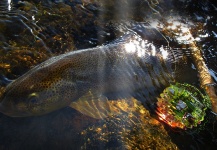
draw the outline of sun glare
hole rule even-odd
[[[168,53],[163,47],[162,45],[160,48],[160,51],[162,55],[163,59],[167,59],[168,55]]]
[[[135,41],[137,40],[133,40],[131,41],[130,42],[125,44],[124,47],[126,52],[130,54],[134,54],[138,56],[139,57],[145,57],[145,55],[151,56],[155,56],[157,55],[157,51],[161,52],[159,53],[162,55],[163,59],[167,59],[167,58],[169,54],[167,50],[166,51],[162,45],[159,50],[157,50],[157,49],[155,45],[154,44],[147,41],[148,40]]]
[[[136,45],[132,42],[128,43],[125,44],[125,49],[127,53],[135,53],[136,51]]]
[[[10,12],[11,8],[11,0],[8,0],[8,9]]]

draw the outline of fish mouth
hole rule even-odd
[[[6,109],[5,106],[4,107],[1,103],[0,106],[0,112],[8,116],[10,116],[10,112],[9,114],[7,107]]]
[[[0,103],[0,112],[7,116],[14,117],[27,117],[31,115],[31,114],[28,113],[24,111],[20,111],[12,107],[5,105],[2,103]]]
[[[2,102],[5,96],[5,87],[0,87],[0,104]]]

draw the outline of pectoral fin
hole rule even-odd
[[[102,119],[106,117],[112,113],[111,111],[111,107],[109,102],[107,98],[104,96],[100,94],[96,93],[92,91],[88,91],[87,93],[76,101],[71,103],[70,106],[71,107],[75,109],[85,115],[92,117],[96,119]]]

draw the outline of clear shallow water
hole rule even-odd
[[[1,44],[1,72],[3,76],[1,83],[3,88],[7,83],[7,79],[15,79],[35,65],[48,58],[52,55],[57,55],[73,49],[87,48],[109,42],[124,34],[130,30],[135,32],[144,38],[159,46],[164,45],[168,45],[174,48],[183,48],[182,40],[177,41],[178,37],[171,34],[168,29],[162,30],[156,27],[156,19],[165,26],[168,17],[172,16],[175,21],[179,21],[184,24],[189,23],[194,37],[198,39],[198,46],[202,48],[205,60],[215,80],[216,73],[216,63],[215,36],[216,22],[214,13],[216,12],[214,3],[210,1],[206,1],[195,3],[188,1],[177,1],[175,2],[163,1],[158,4],[159,1],[137,1],[131,5],[123,1],[119,2],[103,3],[103,7],[99,7],[100,2],[94,4],[87,1],[83,1],[84,5],[79,1],[68,1],[64,4],[56,2],[45,1],[42,6],[35,1],[35,7],[32,3],[15,5],[14,11],[8,11],[8,6],[7,1],[2,5],[1,32],[2,43]],[[103,148],[120,148],[125,149],[123,139],[116,137],[123,136],[123,134],[110,134],[117,131],[118,127],[128,128],[122,124],[129,124],[131,130],[130,122],[122,119],[128,115],[117,116],[108,120],[117,124],[107,123],[103,120],[98,121],[82,114],[70,108],[66,108],[47,115],[39,117],[19,118],[11,118],[1,114],[0,119],[0,127],[1,133],[0,142],[0,149],[57,149],[61,148],[66,149],[76,149],[85,148],[84,143],[88,143],[86,149]],[[178,131],[167,126],[164,127],[173,143],[180,149],[214,149],[216,145],[216,124],[212,115],[208,113],[206,120],[207,123],[195,129],[186,131]],[[181,71],[177,72],[176,77],[179,82],[187,82],[199,87],[198,79],[195,76],[195,71],[192,66],[192,61],[188,59],[187,64],[177,66]],[[103,130],[107,136],[103,139],[108,142],[102,142],[100,138],[94,142],[92,138],[103,135],[90,131],[94,129],[100,128],[105,124],[108,126],[108,130]],[[154,141],[161,141],[164,137],[155,140],[157,132],[164,133],[159,126],[150,137]],[[144,136],[144,141],[135,141],[137,147],[141,145],[149,144]],[[147,125],[147,122],[140,121],[140,124],[135,127],[139,128],[141,124]],[[152,124],[146,128],[154,129],[154,122]],[[137,134],[136,130],[131,132],[132,137]],[[169,30],[173,30],[173,25],[168,25]],[[182,72],[188,72],[188,75],[183,75]],[[85,129],[87,134],[81,135]],[[132,118],[139,119],[136,115]],[[178,18],[181,14],[184,18]],[[166,138],[168,143],[170,138]],[[177,8],[178,3],[181,7]],[[186,65],[189,65],[185,71]],[[88,138],[92,139],[88,142]],[[142,97],[142,94],[137,97]],[[118,122],[117,120],[123,120]]]

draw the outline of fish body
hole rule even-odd
[[[147,100],[155,94],[155,87],[160,87],[168,85],[174,81],[174,67],[176,60],[173,53],[168,49],[167,50],[162,47],[157,47],[146,40],[141,39],[138,35],[133,34],[129,34],[122,37],[120,41],[98,47],[71,52],[54,57],[53,57],[33,68],[6,87],[5,92],[2,96],[0,102],[0,111],[7,115],[17,117],[42,115],[67,106],[71,103],[79,100],[82,96],[91,91],[94,96],[99,99],[102,95],[108,99],[111,97],[112,99],[122,97],[135,96],[139,92],[143,95],[145,100]]]

